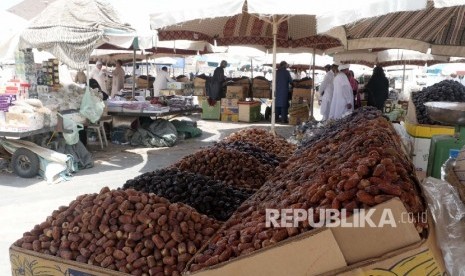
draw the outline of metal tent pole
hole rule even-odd
[[[272,56],[273,54],[272,62],[273,60],[272,69],[272,105],[271,124],[271,131],[273,135],[276,135],[275,128],[275,113],[276,105],[275,107],[276,91],[276,57],[277,39],[278,23],[275,16],[273,16],[272,28],[273,34],[273,47],[272,52],[273,50]]]
[[[135,70],[136,62],[136,50],[134,46],[133,51],[133,74],[132,91],[132,99],[136,98],[135,97],[135,88],[136,78],[135,74],[136,68]]]
[[[310,119],[312,120],[314,119],[313,114],[314,104],[315,86],[315,51],[316,51],[315,47],[313,47],[312,64],[313,62],[312,75],[312,87],[311,92],[310,109]]]

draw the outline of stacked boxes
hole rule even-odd
[[[246,90],[245,92],[244,86],[240,85],[242,86],[227,86],[226,98],[228,99],[232,99],[245,100],[246,94]]]
[[[252,84],[252,96],[255,98],[271,98],[271,85],[269,81],[265,79],[258,78],[254,78]]]
[[[294,87],[291,101],[291,105],[289,109],[289,125],[298,125],[305,122],[309,119],[309,105],[312,95],[311,89],[295,88]]]
[[[239,106],[238,104],[239,100],[237,99],[231,99],[225,98],[227,99],[221,99],[221,121],[228,122],[238,122],[239,118]]]
[[[260,111],[261,107],[261,102],[256,101],[252,101],[250,102],[239,102],[239,121],[246,122],[256,122],[261,120],[261,115]]]
[[[233,85],[237,86],[241,85],[243,88],[244,94],[244,98],[249,97],[249,94],[251,83],[249,78],[245,78],[245,77],[240,79],[236,81],[235,81]]]
[[[206,80],[201,78],[196,77],[193,82],[194,89],[194,93],[193,91],[194,96],[205,96],[206,94]]]
[[[293,90],[292,99],[291,103],[293,104],[297,104],[310,103],[312,92],[311,94],[311,89],[295,88]]]
[[[289,109],[289,124],[292,125],[298,125],[305,122],[309,119],[309,109],[308,105],[306,103],[302,104],[293,104]]]

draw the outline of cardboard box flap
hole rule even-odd
[[[205,276],[215,276],[219,275],[226,276],[249,275],[260,276],[272,276],[295,275],[293,276],[315,275],[346,266],[343,256],[330,229],[324,229],[301,238],[291,239],[269,248],[255,252],[250,255],[238,258],[198,272],[192,273],[187,273],[187,275]]]
[[[331,228],[337,242],[344,256],[347,263],[351,264],[371,258],[379,257],[391,251],[405,247],[413,244],[419,242],[421,238],[417,231],[415,226],[409,217],[404,205],[397,197],[372,208],[372,214],[370,218],[375,227],[370,226],[366,222],[364,227],[344,227],[343,225]],[[355,214],[347,219],[347,223],[361,222],[361,214]],[[368,209],[364,214],[368,214]]]
[[[64,259],[58,257],[24,249],[13,245],[10,247],[9,251],[12,275],[19,275],[16,271],[26,271],[26,275],[37,275],[60,276],[64,275],[87,276],[105,276],[109,275],[116,276],[124,276],[128,274],[113,270],[108,269],[101,267]]]

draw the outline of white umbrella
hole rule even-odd
[[[388,49],[390,50],[374,51],[364,50],[346,51],[334,54],[333,56],[335,61],[341,63],[366,65],[370,67],[377,65],[384,67],[395,65],[414,65],[423,66],[426,64],[432,64],[448,62],[448,58],[449,57],[422,53],[417,51],[400,49]]]
[[[0,33],[2,34],[2,38],[0,42],[0,61],[9,61],[14,60],[14,54],[17,49],[18,42],[20,33],[26,27],[28,22],[24,19],[16,15],[6,11],[0,11],[0,16],[4,22],[8,22],[8,24],[0,24]]]
[[[183,1],[181,5],[177,5],[171,0],[158,0],[156,9],[151,15],[151,24],[153,29],[162,29],[168,26],[174,31],[175,39],[180,38],[196,40],[218,41],[227,45],[240,44],[244,45],[251,44],[272,46],[273,51],[272,118],[271,127],[274,134],[275,114],[275,79],[276,49],[278,45],[282,47],[313,47],[314,53],[324,43],[326,49],[333,45],[338,47],[339,43],[328,38],[316,36],[316,22],[315,15],[323,15],[336,12],[340,12],[352,20],[356,20],[370,15],[368,11],[375,8],[376,12],[372,15],[378,15],[394,11],[390,9],[382,9],[390,6],[394,3],[407,2],[399,0],[375,0],[368,2],[364,1],[362,7],[351,1],[321,0],[315,0],[310,3],[304,0],[285,1],[279,0],[235,0],[213,1],[206,0],[188,1]],[[241,24],[245,28],[237,28],[234,22],[248,20],[250,24]],[[408,1],[410,3],[421,3],[415,6],[424,6],[426,0]],[[263,21],[255,20],[246,14],[252,14],[258,17]],[[360,9],[365,10],[363,14],[358,13]],[[174,25],[185,23],[178,28]],[[162,39],[170,39],[168,34]],[[362,0],[356,0],[360,5]],[[215,34],[221,36],[216,39]],[[187,30],[185,25],[189,25]]]
[[[87,66],[90,55],[93,49],[104,43],[114,44],[123,47],[129,47],[133,42],[135,34],[133,29],[119,21],[114,9],[106,1],[100,0],[57,0],[45,8],[31,23],[21,34],[19,44],[20,48],[36,48],[43,49],[50,52],[59,59],[71,67],[77,69],[83,69]]]

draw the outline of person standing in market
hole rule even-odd
[[[326,121],[328,119],[331,105],[331,101],[333,96],[333,89],[334,73],[332,70],[332,66],[329,64],[324,67],[326,72],[326,74],[318,89],[320,94],[320,99],[321,103],[320,114],[323,116],[322,121]]]
[[[168,72],[168,68],[165,66],[163,66],[160,71],[157,72],[157,75],[153,84],[154,93],[154,97],[159,97],[160,94],[160,90],[168,88],[167,87],[167,83],[170,82],[175,82],[175,80],[170,77]]]
[[[281,61],[279,68],[276,72],[276,94],[275,103],[276,111],[275,116],[277,116],[277,122],[288,123],[288,115],[290,92],[290,86],[292,83],[291,73],[287,70],[288,65],[286,61]]]
[[[107,71],[104,69],[102,69],[103,65],[101,61],[97,61],[96,64],[96,65],[91,71],[89,77],[89,79],[95,79],[98,83],[100,87],[103,92],[107,92],[106,83],[106,77]]]
[[[358,82],[355,78],[354,76],[354,72],[351,70],[349,70],[348,73],[349,82],[350,82],[353,91],[354,99],[354,109],[356,109],[360,107],[361,105],[361,101],[360,96],[358,92]]]
[[[377,65],[373,70],[372,76],[365,87],[365,91],[367,94],[367,105],[375,107],[383,113],[385,102],[389,95],[389,81],[385,75],[383,68]]]
[[[87,77],[83,70],[78,70],[75,76],[75,83],[80,84],[84,84],[84,86],[87,82]]]
[[[225,89],[223,89],[226,79],[225,75],[224,70],[227,66],[227,62],[226,60],[222,60],[220,64],[214,71],[214,73],[212,77],[207,79],[206,88],[207,95],[211,100],[216,101],[221,100],[219,99],[224,98],[225,94],[223,90]]]
[[[113,70],[112,75],[112,86],[111,97],[113,98],[124,86],[124,81],[125,73],[122,67],[122,62],[121,60],[117,60],[116,63],[116,68]]]
[[[349,65],[343,64],[338,66],[339,73],[335,74],[334,81],[334,86],[333,97],[331,102],[331,106],[329,115],[329,119],[337,120],[341,118],[345,115],[353,111],[353,106],[354,100],[353,91],[348,78]]]

